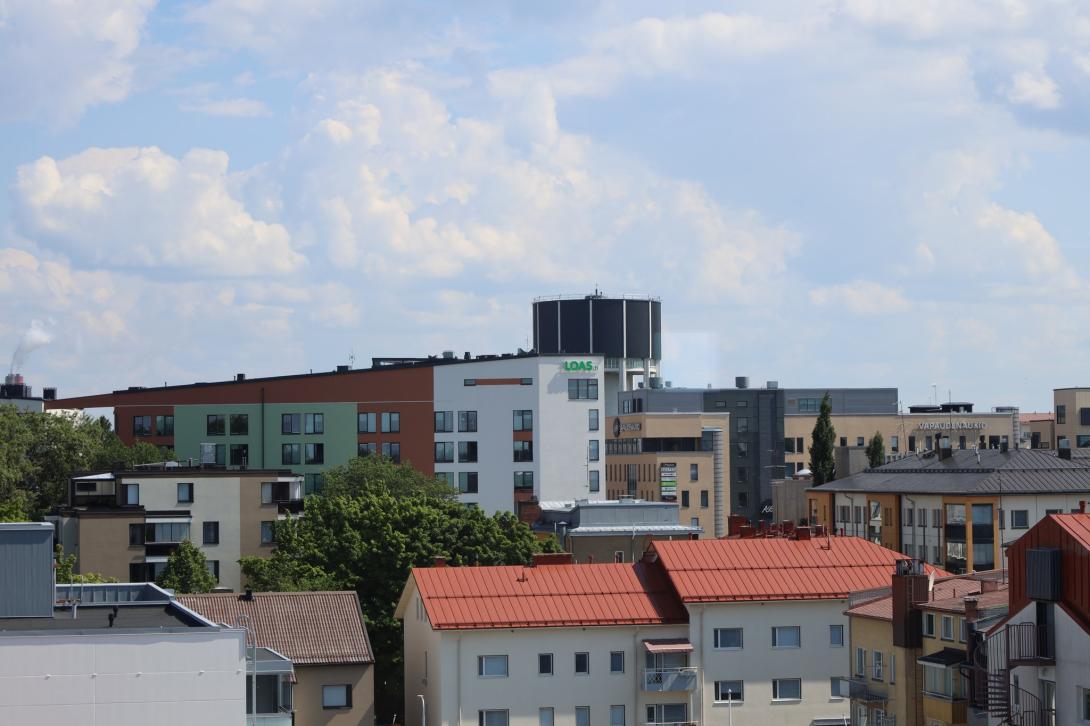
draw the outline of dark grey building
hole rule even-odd
[[[820,402],[827,391],[829,395],[833,415],[858,414],[897,414],[899,409],[898,388],[785,388],[785,415],[819,413]]]
[[[730,414],[729,452],[730,470],[730,501],[727,513],[747,517],[752,521],[771,517],[772,481],[784,477],[784,417],[785,391],[771,382],[765,388],[748,388],[748,379],[738,378],[739,387],[722,389],[645,388],[618,393],[619,413],[658,412],[702,412]]]

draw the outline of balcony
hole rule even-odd
[[[841,697],[848,698],[852,700],[867,703],[885,703],[888,699],[888,694],[873,689],[870,682],[864,677],[858,677],[846,678],[842,677],[840,680],[840,693]]]
[[[651,721],[647,722],[644,722],[644,726],[699,726],[699,722],[695,721],[682,721],[672,722]]]
[[[644,671],[644,690],[651,692],[679,692],[695,690],[698,679],[698,670],[694,667],[682,667],[684,668],[649,669]]]
[[[1031,622],[1008,625],[1005,630],[1007,659],[1008,667],[1029,666],[1050,666],[1055,664],[1054,643],[1055,635],[1047,625],[1038,625]]]
[[[293,726],[293,715],[290,713],[280,713],[276,714],[258,714],[255,716],[248,714],[246,723],[249,724],[251,719],[256,720],[256,726]]]

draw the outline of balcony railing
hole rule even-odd
[[[699,726],[699,721],[678,721],[672,722],[650,721],[648,722],[644,722],[644,726]]]
[[[686,667],[682,668],[644,670],[644,691],[655,692],[691,691],[695,689],[699,673],[695,667]]]
[[[869,681],[864,676],[849,678],[840,678],[840,695],[851,699],[852,700],[870,703],[886,702],[888,699],[888,694],[872,689]]]
[[[256,714],[256,726],[292,726],[293,722],[293,716],[289,713],[280,713],[276,714]],[[249,725],[249,721],[255,717],[251,714],[247,714],[245,723]]]

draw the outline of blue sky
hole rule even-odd
[[[840,0],[794,2],[562,3],[198,0],[182,3],[9,1],[0,6],[0,304],[0,348],[14,351],[32,323],[36,342],[52,337],[21,366],[30,381],[72,395],[123,387],[329,369],[353,356],[421,355],[446,349],[497,352],[527,345],[532,297],[592,291],[657,295],[664,300],[665,374],[676,385],[730,384],[736,374],[793,386],[897,386],[906,405],[939,396],[1038,411],[1050,407],[1052,387],[1088,384],[1090,251],[1085,198],[1090,164],[1090,12],[1079,2]]]

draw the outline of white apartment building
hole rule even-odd
[[[519,497],[535,496],[540,500],[605,499],[604,472],[605,463],[603,357],[583,355],[577,359],[554,356],[522,356],[481,359],[433,367],[435,422],[435,473],[460,489],[460,500],[489,512],[512,511]]]
[[[405,624],[405,666],[406,722],[411,726],[433,723],[499,726],[605,726],[720,723],[755,724],[843,723],[849,711],[834,682],[850,672],[845,611],[849,590],[883,586],[889,579],[899,555],[858,538],[656,541],[642,562],[574,565],[564,556],[539,556],[533,566],[414,569],[396,611]]]

